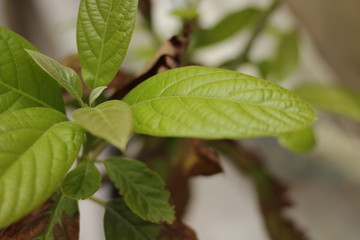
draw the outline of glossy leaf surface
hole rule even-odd
[[[104,225],[105,235],[107,240],[155,240],[160,230],[161,226],[157,224],[147,222],[142,219],[134,213],[128,207],[123,200],[119,199],[115,199],[106,204],[108,205],[105,212],[104,221]]]
[[[276,135],[301,129],[310,125],[316,118],[315,114],[310,105],[291,92],[273,83],[233,71],[213,68],[191,66],[166,71],[147,80],[131,91],[124,99],[132,109],[134,121],[134,131],[145,134],[160,136],[190,137],[214,139],[227,138],[245,138]]]
[[[307,85],[305,85],[298,88],[295,92],[310,103],[319,108],[326,111],[333,113],[338,114],[353,120],[360,121],[360,92],[342,87],[338,86]]]
[[[135,22],[137,6],[138,0],[82,0],[80,4],[77,27],[77,43],[82,69],[82,75],[85,82],[90,88],[94,88],[107,85],[113,78],[119,69],[128,48]]]
[[[99,189],[101,185],[101,181],[102,177],[101,174],[92,161],[83,161],[74,169],[69,172],[65,177],[61,184],[61,189],[64,195],[70,198],[76,199],[78,200],[82,199],[86,199],[90,197]]]
[[[103,103],[93,108],[88,107],[79,109],[73,112],[73,116],[76,121],[88,131],[92,134],[106,140],[123,151],[125,150],[129,137],[131,133],[132,123],[132,118],[131,111],[128,105],[124,102],[116,100],[112,100]]]
[[[54,191],[59,184],[77,156],[81,146],[84,132],[82,128],[77,124],[72,122],[64,122],[67,120],[65,116],[55,110],[44,108],[29,108],[0,115],[0,122],[2,123],[0,127],[0,228],[9,224],[30,212],[48,198]]]
[[[76,72],[72,69],[64,66],[51,58],[38,52],[30,50],[26,50],[29,54],[38,65],[47,73],[63,87],[79,102],[82,103],[82,85],[79,77]]]
[[[316,144],[316,139],[314,135],[313,129],[310,127],[308,127],[297,131],[288,133],[280,136],[278,139],[279,139],[279,143],[286,148],[292,151],[302,153],[307,152],[314,148]]]
[[[131,159],[118,157],[116,158],[110,158],[105,161],[105,165],[106,171],[111,179],[119,190],[121,195],[123,196],[126,203],[130,208],[133,211],[145,220],[153,222],[167,222],[171,223],[174,219],[174,210],[169,204],[170,193],[165,189],[165,184],[159,175],[155,172],[151,170],[143,163],[139,161]]]
[[[0,62],[0,113],[18,110],[23,108],[36,107],[45,107],[54,108],[60,111],[64,112],[64,107],[60,89],[56,82],[37,65],[26,52],[25,49],[37,50],[31,44],[20,36],[0,26],[0,51],[1,55]]]

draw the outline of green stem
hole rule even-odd
[[[108,145],[108,143],[107,142],[103,142],[101,143],[91,152],[91,156],[90,160],[95,161],[97,157],[101,154]]]
[[[273,14],[278,7],[282,1],[283,0],[273,0],[272,4],[269,7],[260,18],[257,23],[250,37],[245,45],[245,47],[238,57],[231,63],[231,67],[234,69],[240,65],[246,63],[248,60],[249,54],[256,40],[259,35],[267,25],[269,21],[270,16]]]

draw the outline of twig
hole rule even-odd
[[[245,47],[238,57],[237,56],[233,62],[231,62],[231,67],[234,69],[240,65],[247,62],[249,54],[257,38],[266,26],[270,17],[275,11],[278,7],[281,4],[282,0],[274,0],[267,10],[264,13],[260,18],[257,23],[250,37],[245,45]]]

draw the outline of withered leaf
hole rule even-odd
[[[170,225],[166,224],[163,228],[159,235],[158,240],[197,240],[197,238],[196,234],[193,229],[186,225],[182,222],[178,220],[172,224]]]
[[[136,78],[131,81],[124,81],[124,84],[118,86],[111,98],[112,99],[121,99],[131,90],[136,86],[145,80],[161,72],[171,69],[179,67],[181,63],[182,58],[188,45],[189,40],[188,36],[182,37],[175,36],[170,39],[164,42],[157,52],[153,59],[149,62],[145,68]]]
[[[22,219],[3,230],[0,234],[0,240],[30,240],[34,239],[41,240],[75,240],[79,239],[79,217],[77,201],[64,197],[61,193],[61,191],[57,191],[49,200]]]
[[[287,186],[278,180],[270,174],[262,163],[262,159],[254,152],[244,148],[236,142],[231,140],[217,140],[207,142],[213,146],[233,161],[234,165],[240,169],[243,173],[247,174],[249,178],[253,183],[256,189],[259,204],[262,215],[270,237],[271,239],[282,240],[304,240],[308,239],[303,231],[299,228],[289,219],[283,214],[284,208],[292,206],[287,194]]]
[[[170,191],[175,207],[177,219],[181,219],[186,209],[186,206],[190,196],[189,183],[189,178],[197,176],[208,176],[222,172],[222,169],[218,155],[216,151],[206,146],[204,140],[194,139],[183,139],[178,148],[179,154],[178,152],[179,158],[178,158],[168,181],[168,188]]]

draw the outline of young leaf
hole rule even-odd
[[[131,133],[132,124],[132,120],[131,111],[128,105],[124,102],[117,100],[113,100],[102,103],[94,108],[87,107],[79,109],[73,112],[73,116],[76,121],[83,127],[92,134],[106,140],[123,151],[125,151],[128,140]]]
[[[165,189],[165,184],[159,175],[155,172],[151,170],[143,163],[139,161],[131,159],[116,157],[118,158],[110,158],[105,161],[105,167],[109,177],[120,191],[120,193],[131,210],[145,220],[153,222],[160,222],[165,221],[171,223],[174,219],[174,210],[169,204],[170,193]]]
[[[72,95],[77,101],[83,105],[82,96],[82,85],[79,77],[75,71],[70,68],[66,67],[54,60],[38,52],[30,50],[27,50],[28,53],[39,66],[48,74],[54,79]]]
[[[59,86],[57,85],[55,81],[38,66],[29,56],[24,49],[29,49],[36,50],[34,46],[20,36],[0,26],[0,51],[1,55],[0,62],[0,113],[18,110],[23,108],[36,107],[47,107],[54,108],[60,111],[64,112],[64,106]]]
[[[275,81],[281,81],[287,77],[295,70],[298,65],[299,60],[298,33],[297,31],[291,31],[291,32],[284,34],[280,37],[276,53],[273,60],[271,62],[271,68],[272,76]]]
[[[104,227],[105,235],[107,240],[155,240],[161,228],[161,225],[147,222],[142,219],[132,212],[124,202],[123,200],[119,199],[115,199],[107,203],[106,209],[104,217]]]
[[[106,86],[102,86],[102,87],[95,88],[90,94],[89,99],[89,103],[90,107],[92,107],[96,100],[102,93],[107,87]]]
[[[159,74],[147,80],[132,90],[124,99],[131,107],[134,119],[134,131],[145,134],[160,136],[188,137],[213,139],[228,138],[245,138],[276,135],[301,129],[310,125],[316,118],[314,111],[306,102],[291,92],[273,83],[233,71],[213,68],[190,66],[167,71]]]
[[[102,177],[100,172],[95,166],[93,162],[89,161],[83,161],[74,169],[67,174],[64,179],[61,185],[61,189],[64,195],[70,198],[76,199],[78,200],[82,199],[86,199],[90,197],[100,188],[101,184],[101,179]]]
[[[74,240],[79,240],[79,215],[77,201],[64,197],[59,190],[50,199],[25,217],[10,226],[0,233],[0,239],[26,239],[49,240],[61,239]]]
[[[0,228],[5,226],[13,222],[31,211],[38,206],[49,197],[59,184],[77,156],[81,146],[84,132],[82,128],[75,123],[71,122],[66,122],[66,117],[56,110],[45,108],[28,108],[0,115],[1,128],[0,129]]]
[[[309,150],[313,149],[316,144],[316,139],[314,135],[313,129],[310,127],[308,127],[297,131],[288,133],[281,135],[278,139],[280,144],[284,147],[292,151],[301,153],[311,151]]]
[[[119,68],[125,56],[131,37],[135,22],[137,6],[138,0],[82,0],[80,4],[77,27],[77,42],[82,70],[82,75],[85,82],[90,88],[94,88],[107,85],[112,80]]]
[[[360,122],[360,92],[352,89],[348,89],[344,87],[336,86],[307,85],[305,85],[298,88],[295,92],[310,103],[319,108],[326,111],[333,113],[338,114],[353,120]]]
[[[196,36],[196,47],[203,47],[214,44],[218,43],[234,35],[249,26],[252,22],[257,17],[262,13],[259,9],[253,8],[249,8],[245,9],[242,9],[238,11],[232,13],[228,15],[214,26],[208,29],[198,29]]]

